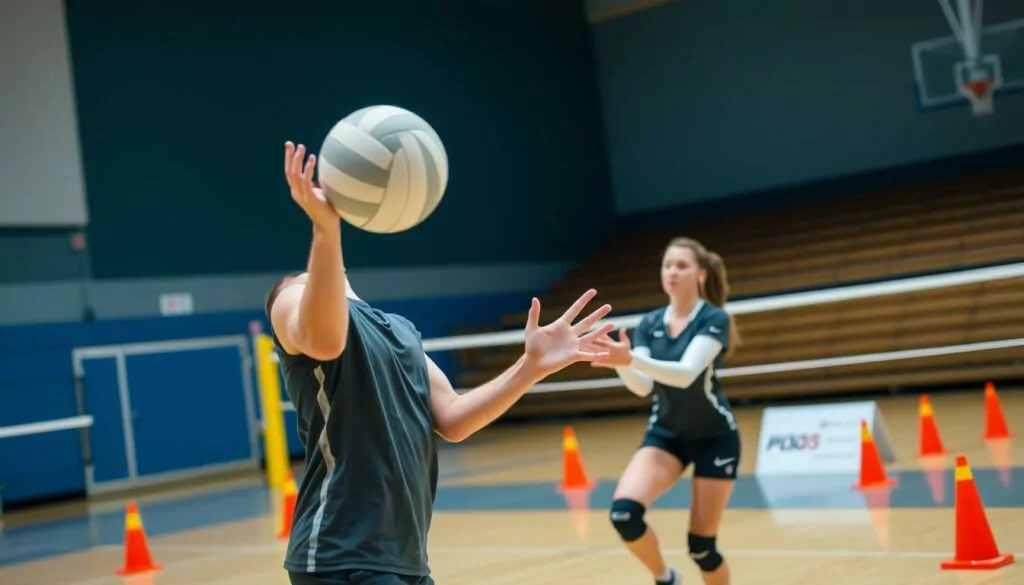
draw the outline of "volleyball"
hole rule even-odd
[[[431,126],[418,115],[402,108],[388,105],[374,105],[357,110],[335,124],[323,142],[318,163],[318,179],[326,198],[345,221],[358,228],[375,233],[396,233],[416,227],[434,212],[443,198],[448,182],[448,158],[441,139]]]

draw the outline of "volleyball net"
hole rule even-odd
[[[731,315],[742,316],[811,308],[823,305],[837,305],[857,301],[951,289],[955,295],[959,288],[990,283],[1006,283],[1006,288],[1015,288],[1015,279],[1024,279],[1024,263],[1018,263],[952,272],[787,294],[773,295],[729,303],[725,308]],[[720,369],[716,374],[721,378],[749,377],[777,373],[942,356],[1021,347],[1024,338],[1010,338],[951,344],[812,359],[750,365]],[[521,344],[524,340],[524,331],[517,330],[427,339],[423,341],[426,352],[456,351],[469,349]],[[564,392],[617,387],[624,387],[616,376],[599,379],[540,383],[531,388],[531,393]],[[644,313],[607,318],[596,326],[610,322],[615,329],[634,329]],[[971,313],[985,309],[973,298],[965,298],[966,310]],[[999,299],[1010,305],[1017,296],[1012,294]],[[470,388],[460,388],[461,393]]]
[[[800,396],[799,380],[811,377],[810,388],[815,388],[814,374],[853,377],[867,370],[875,376],[873,384],[887,390],[885,371],[892,370],[891,380],[908,380],[908,364],[921,363],[915,378],[926,384],[961,383],[975,376],[1013,376],[1023,372],[1020,348],[1024,347],[1024,312],[1018,310],[1024,300],[1024,262],[876,282],[741,300],[728,304],[726,310],[738,318],[741,330],[761,339],[757,345],[775,344],[772,336],[799,335],[802,328],[840,327],[846,313],[846,327],[859,335],[861,347],[898,346],[884,351],[862,351],[824,357],[773,361],[767,360],[719,369],[717,376],[728,381],[726,394],[737,388],[757,393],[760,380],[778,397]],[[468,351],[508,349],[487,374],[497,375],[518,357],[519,347],[524,341],[524,331],[512,330],[424,339],[424,349],[433,356],[453,351],[452,369],[460,369],[459,355]],[[582,413],[590,391],[627,391],[619,378],[603,368],[595,378],[544,381],[533,386],[521,402],[536,394],[575,393]],[[270,392],[264,395],[266,411],[287,413],[294,410],[287,400],[274,404],[282,394],[277,386],[276,359],[267,339],[263,356],[267,364],[261,381]],[[596,325],[611,323],[615,329],[634,329],[644,313],[613,316]],[[459,394],[469,391],[478,384],[467,384],[457,376],[453,381]],[[551,409],[566,414],[574,414],[570,399]],[[265,428],[274,429],[284,426],[283,414]],[[803,339],[803,348],[813,345],[813,339]],[[955,372],[941,366],[959,365]],[[742,353],[760,349],[744,347]],[[864,324],[855,323],[862,313]],[[794,380],[789,392],[787,380]]]
[[[1024,264],[1010,264],[740,300],[730,303],[725,309],[738,318],[744,337],[757,341],[763,357],[719,370],[718,377],[731,380],[725,393],[755,388],[760,381],[773,386],[776,396],[786,395],[787,385],[814,372],[830,371],[840,378],[866,365],[905,373],[907,362],[950,359],[986,365],[987,370],[975,367],[969,375],[997,374],[1019,378],[1024,312]],[[217,367],[227,379],[211,378],[199,370],[173,373],[177,376],[192,376],[188,392],[200,404],[230,387],[245,393],[245,399],[231,402],[249,422],[229,432],[250,434],[236,437],[240,454],[189,464],[171,474],[155,474],[148,482],[199,474],[228,464],[265,465],[268,484],[276,489],[284,484],[288,466],[288,427],[294,425],[294,410],[285,395],[281,374],[269,336],[255,329],[247,335],[80,349],[75,359],[114,356],[110,392],[121,394],[121,418],[113,421],[103,413],[90,412],[90,401],[77,396],[78,411],[65,418],[0,427],[0,441],[23,440],[58,433],[80,433],[85,465],[98,468],[111,445],[126,463],[132,486],[143,480],[145,465],[134,460],[153,449],[135,449],[130,398],[150,391],[146,379],[166,376],[157,370],[145,376],[132,372],[125,355],[167,352],[211,352],[210,359],[240,359],[241,369]],[[838,355],[805,358],[790,352],[790,359],[770,359],[785,354],[772,346],[795,331],[836,327],[849,307],[845,327],[859,328],[862,339],[885,339],[885,351],[851,351]],[[522,329],[425,339],[423,348],[433,356],[448,353],[446,362],[458,371],[463,354],[473,351],[507,351],[514,356],[525,339]],[[535,394],[578,393],[581,406],[589,391],[626,389],[611,371],[590,368],[595,372],[588,379],[550,379],[534,386],[523,400]],[[895,318],[895,326],[856,325],[856,311]],[[616,328],[633,329],[642,317],[642,312],[606,318]],[[919,323],[929,322],[929,333],[917,334],[900,324],[913,314]],[[947,378],[939,366],[925,378],[929,383],[962,382],[968,378]],[[228,429],[205,429],[194,424],[190,430],[225,441]],[[832,315],[811,325],[808,316],[828,305]],[[452,379],[460,393],[476,386],[456,375]],[[0,484],[18,482],[18,477],[0,477]],[[171,433],[151,440],[176,441]],[[101,448],[93,449],[96,435],[103,437]],[[495,375],[512,363],[495,365]],[[110,438],[124,434],[124,446]],[[814,340],[807,337],[802,345],[813,346]],[[745,345],[742,353],[759,353]],[[93,384],[90,392],[99,392],[100,384]],[[97,428],[113,424],[116,430]]]

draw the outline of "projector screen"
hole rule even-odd
[[[0,4],[0,159],[0,228],[85,226],[88,220],[72,87],[72,77],[65,22],[63,0],[3,0]]]

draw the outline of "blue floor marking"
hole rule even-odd
[[[9,529],[0,533],[0,566],[42,558],[56,554],[77,552],[94,546],[119,545],[124,541],[125,515],[123,509],[104,512]],[[272,510],[269,489],[259,486],[206,494],[138,505],[147,536],[170,534],[187,530],[204,528],[218,524],[248,520],[271,514]]]
[[[0,531],[0,566],[82,551],[95,546],[120,546],[123,540],[124,511],[114,510]],[[164,535],[221,524],[266,517],[272,514],[271,495],[267,487],[256,486],[138,504],[148,537]],[[851,488],[856,475],[788,477],[769,480],[741,475],[729,504],[732,509],[868,509],[875,496]],[[567,510],[566,496],[558,492],[553,481],[494,485],[443,485],[438,488],[436,512],[464,512],[530,510]],[[894,472],[900,483],[889,494],[889,508],[951,508],[955,499],[955,478],[951,467],[937,472],[941,484],[942,502],[936,501],[928,472],[910,470]],[[973,477],[987,509],[1024,507],[1024,466],[1002,472],[988,468],[973,469]],[[655,509],[685,509],[690,505],[691,480],[687,477],[665,493],[654,505]],[[616,480],[602,480],[590,491],[588,504],[591,510],[605,510],[610,506]]]
[[[732,509],[865,509],[876,504],[876,491],[864,492],[852,488],[857,478],[854,473],[834,476],[786,477],[769,480],[742,475],[736,483],[729,505]],[[522,510],[567,510],[567,498],[555,489],[554,483],[521,483],[483,486],[445,486],[438,492],[436,507],[438,511],[463,511],[468,512]],[[893,473],[900,483],[889,492],[888,508],[951,508],[954,502],[955,480],[952,470],[943,470],[940,476],[943,497],[941,502],[936,501],[927,476],[919,471],[905,471]],[[1013,489],[1024,481],[1024,468],[1009,469],[1009,485],[1003,485],[998,471],[989,469],[973,469],[974,479],[986,508],[1024,507],[1024,490]],[[687,509],[691,502],[692,479],[684,478],[659,498],[653,506],[657,509]],[[607,509],[611,504],[616,482],[612,480],[599,481],[589,493],[589,507],[593,510]]]

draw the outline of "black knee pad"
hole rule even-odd
[[[689,555],[700,568],[704,572],[711,572],[717,569],[721,565],[724,560],[716,548],[716,537],[709,537],[699,536],[692,533],[688,533],[688,539]]]
[[[614,501],[611,508],[610,519],[614,527],[624,541],[629,542],[637,540],[646,532],[647,526],[644,521],[645,507],[638,502],[627,499],[619,499]]]

